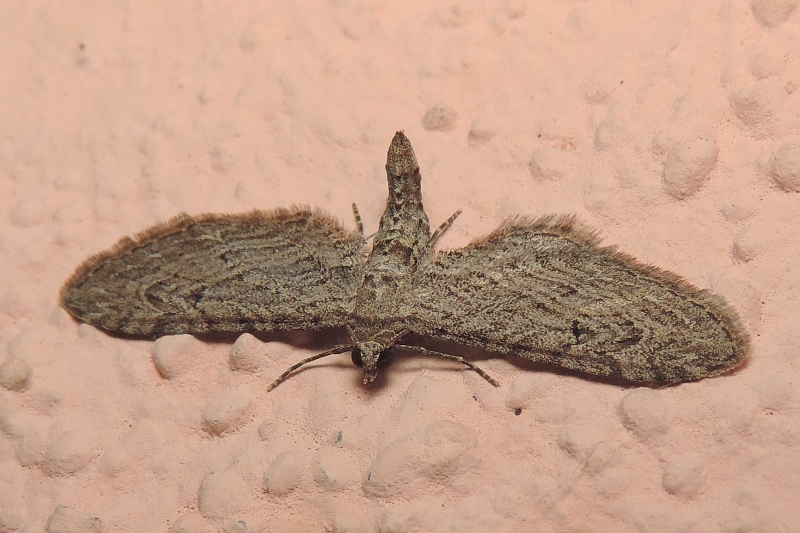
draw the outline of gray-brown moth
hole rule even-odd
[[[535,361],[587,374],[655,384],[666,384],[715,376],[739,365],[748,355],[749,339],[735,312],[720,297],[694,287],[676,275],[642,263],[610,247],[600,247],[594,233],[581,228],[572,216],[517,217],[463,249],[432,253],[432,244],[458,213],[432,234],[422,203],[420,170],[409,140],[399,131],[391,141],[386,166],[390,196],[370,253],[364,261],[364,232],[351,232],[322,211],[297,208],[232,215],[178,216],[87,260],[66,283],[61,293],[62,305],[78,319],[108,331],[150,338],[179,333],[266,332],[346,327],[352,341],[298,362],[271,384],[273,388],[301,365],[328,355],[351,351],[354,362],[364,368],[364,384],[373,381],[389,350],[402,348],[459,361],[494,383],[481,369],[459,356],[404,344],[409,335],[470,346],[499,354],[513,354]]]

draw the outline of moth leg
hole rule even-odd
[[[460,209],[459,209],[438,227],[431,236],[429,240],[429,244],[433,244],[438,237],[447,229],[462,212]]]
[[[424,348],[423,347],[397,344],[393,344],[392,348],[401,348],[419,352],[425,354],[451,360],[457,361],[463,364],[473,370],[490,383],[496,387],[500,386],[498,382],[479,367],[459,356],[435,351]]]
[[[362,238],[362,243],[364,244],[376,234],[374,233],[367,236],[364,235],[364,227],[362,218],[356,204],[353,202],[352,206],[358,230]],[[365,256],[369,256],[367,252],[364,252]]]
[[[330,355],[343,353],[354,349],[356,345],[337,345],[329,350],[306,358],[299,361],[290,367],[271,384],[269,386],[267,390],[269,391],[273,389],[283,381],[293,372],[302,366],[308,363],[324,357]]]
[[[355,334],[354,330],[352,328],[349,324],[345,324],[345,327],[352,341],[354,346],[358,344],[358,339]]]
[[[352,207],[355,219],[359,233],[364,240],[364,230],[363,221],[361,217],[360,213],[355,202],[354,204],[353,202]]]

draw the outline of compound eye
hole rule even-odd
[[[360,368],[363,368],[362,354],[361,350],[357,347],[352,350],[351,355],[351,359],[354,365]]]

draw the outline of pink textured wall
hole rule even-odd
[[[0,532],[257,532],[800,531],[800,367],[800,193],[800,19],[795,0],[684,2],[474,0],[439,2],[33,2],[7,3],[0,25]],[[754,340],[751,362],[731,375],[661,390],[629,389],[531,369],[513,358],[480,361],[501,383],[500,389],[446,361],[409,356],[395,362],[378,388],[365,389],[347,354],[322,360],[267,394],[266,385],[289,365],[333,342],[322,336],[260,341],[245,335],[233,345],[172,336],[151,342],[116,339],[73,321],[58,305],[58,288],[83,258],[178,212],[235,212],[303,203],[321,207],[353,226],[350,202],[358,203],[369,235],[375,231],[386,198],[385,152],[396,129],[406,130],[421,163],[426,210],[434,227],[460,207],[465,212],[439,242],[440,247],[462,246],[514,214],[575,213],[624,250],[725,296],[740,313]]]

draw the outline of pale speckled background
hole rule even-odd
[[[677,2],[470,0],[451,2],[100,2],[8,2],[0,19],[0,447],[0,532],[276,532],[783,531],[800,531],[800,406],[797,392],[800,350],[800,89],[800,17],[796,0]],[[295,360],[324,348],[331,339],[299,336],[265,343],[245,335],[233,346],[174,336],[155,343],[117,339],[76,323],[57,305],[58,288],[83,258],[175,213],[233,212],[303,203],[320,206],[352,225],[351,202],[358,202],[369,234],[375,230],[385,199],[384,153],[396,128],[406,130],[422,166],[426,210],[435,226],[460,207],[465,212],[439,242],[444,248],[466,244],[512,214],[576,213],[621,249],[725,295],[741,314],[753,338],[752,361],[732,375],[662,390],[630,389],[530,369],[514,359],[480,361],[503,384],[499,389],[447,362],[412,356],[395,362],[378,389],[365,389],[347,354],[326,359],[266,394],[267,383]]]

